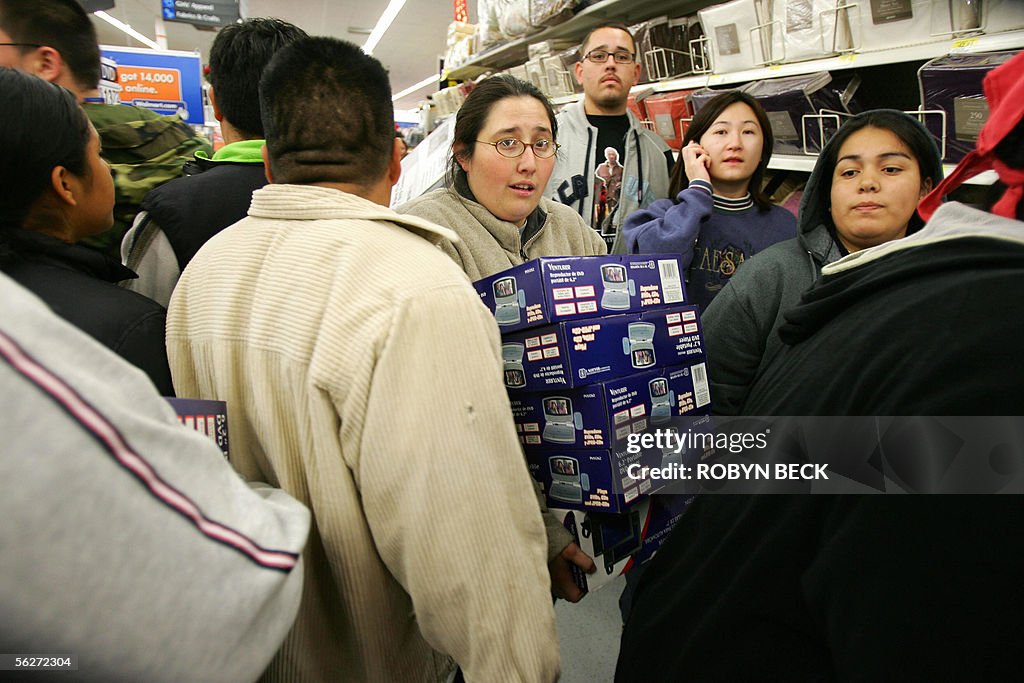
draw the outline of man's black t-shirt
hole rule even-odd
[[[610,249],[615,236],[613,222],[619,202],[622,187],[627,139],[630,129],[628,114],[607,116],[587,114],[588,122],[598,130],[596,149],[593,154],[594,162],[594,177],[592,191],[594,196],[593,213],[590,219],[591,225],[607,239]],[[665,154],[669,175],[671,176],[675,161],[672,151],[668,150]]]
[[[608,116],[587,114],[588,122],[598,129],[596,149],[594,155],[594,185],[592,189],[594,198],[594,210],[591,220],[591,226],[603,234],[614,235],[611,225],[618,203],[622,182],[622,162],[624,158],[626,136],[630,128],[628,115]]]

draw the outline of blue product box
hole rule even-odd
[[[636,478],[629,476],[628,472],[637,472],[641,467],[660,468],[681,464],[683,456],[651,448],[631,454],[624,445],[620,448],[596,449],[531,450],[526,453],[527,466],[534,479],[540,483],[549,507],[612,512],[622,512],[642,499],[644,495],[652,493],[674,482],[650,477]],[[630,468],[637,464],[639,468]]]
[[[677,306],[647,312],[583,319],[503,334],[502,351],[505,387],[511,391],[549,392],[554,389],[578,387],[619,378],[658,367],[692,364],[695,358],[704,356],[703,339],[697,306]]]
[[[686,302],[681,259],[676,255],[612,255],[608,256],[576,256],[535,259],[474,283],[482,301],[494,315],[502,333],[568,320],[642,311]]]
[[[225,457],[229,457],[229,444],[226,402],[213,400],[164,397],[175,411],[181,423],[207,436],[220,447]]]
[[[656,369],[584,387],[541,393],[514,392],[510,395],[512,411],[518,434],[524,449],[595,448],[611,448],[624,442],[631,433],[640,433],[667,423],[672,416],[704,413],[711,402],[703,358],[695,358],[692,365]]]
[[[669,494],[650,496],[651,504],[648,511],[647,522],[644,530],[642,547],[633,556],[630,564],[624,571],[628,571],[631,567],[645,564],[652,559],[667,539],[669,534],[695,499],[696,495]]]

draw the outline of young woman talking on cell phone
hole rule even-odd
[[[729,91],[710,100],[695,116],[684,137],[684,142],[672,179],[669,199],[660,200],[628,217],[623,227],[626,253],[680,253],[687,268],[687,290],[691,303],[700,304],[702,312],[742,263],[756,253],[773,244],[796,236],[796,219],[789,211],[773,205],[761,190],[761,181],[771,155],[773,137],[766,113],[752,96],[736,91]]]

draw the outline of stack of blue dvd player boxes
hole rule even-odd
[[[486,306],[493,312],[502,336],[503,373],[516,427],[532,476],[541,484],[549,508],[565,512],[566,526],[609,577],[620,573],[633,559],[652,556],[653,549],[644,547],[644,538],[662,538],[683,510],[652,503],[648,495],[673,482],[639,473],[682,464],[683,453],[638,447],[640,435],[670,427],[671,417],[708,415],[710,404],[699,309],[687,303],[680,259],[674,255],[612,255],[597,257],[556,257],[536,259],[473,283]],[[590,578],[590,589],[599,586]]]

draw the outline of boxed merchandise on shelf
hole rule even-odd
[[[482,50],[507,38],[501,32],[498,22],[498,7],[501,0],[477,0],[477,28],[479,39],[479,46]]]
[[[541,58],[541,62],[547,87],[546,95],[551,99],[569,97],[575,93],[575,89],[572,84],[574,79],[570,73],[563,71],[561,60],[556,56],[546,56]]]
[[[588,0],[529,0],[530,23],[535,27],[553,26],[561,23],[572,17],[578,6],[589,4]]]
[[[645,101],[648,117],[654,124],[654,129],[672,149],[679,151],[688,125],[688,119],[692,119],[693,113],[690,107],[689,98],[694,90],[681,90],[649,96]]]
[[[524,65],[528,81],[538,88],[545,96],[550,97],[552,96],[549,90],[547,74],[540,57],[528,60]]]
[[[765,54],[761,49],[760,36],[756,40],[753,35],[758,25],[758,7],[755,0],[733,0],[729,2],[701,9],[698,13],[708,44],[708,50],[711,61],[711,67],[714,73],[725,73],[750,69],[766,62]]]
[[[939,139],[945,138],[945,162],[956,163],[974,148],[978,134],[988,118],[988,107],[982,88],[983,79],[990,71],[1013,57],[1019,51],[1004,51],[991,53],[957,54],[936,58],[924,64],[919,71],[922,109],[927,110],[942,110],[946,113],[944,127],[941,118],[934,116],[925,116],[925,126]]]
[[[705,413],[711,403],[704,360],[698,357],[690,365],[659,368],[584,387],[540,393],[512,392],[510,399],[516,430],[525,451],[540,451],[563,448],[610,448],[624,445],[631,434],[638,434],[667,424],[672,417]]]
[[[597,570],[592,574],[586,574],[574,566],[574,579],[578,587],[585,593],[599,589],[636,566],[644,564],[656,554],[693,500],[693,496],[655,495],[644,499],[622,514],[550,508],[551,513],[561,520],[579,547],[594,560]]]
[[[503,333],[559,321],[594,317],[603,314],[636,311],[683,303],[686,299],[682,276],[681,261],[679,255],[628,255],[545,257],[529,261],[473,283],[483,302],[494,315]]]
[[[744,91],[748,86],[745,84],[737,87],[713,88],[706,87],[691,91],[688,97],[691,111],[695,115],[708,102],[715,97],[725,92],[736,91]]]
[[[805,151],[817,153],[821,148],[821,140],[830,138],[841,124],[841,115],[858,113],[862,110],[857,103],[855,95],[862,79],[856,73],[845,71],[832,75],[827,72],[751,82],[744,91],[756,98],[765,110],[772,128],[774,140],[773,152],[783,154],[801,154]],[[820,113],[834,113],[830,117],[805,119],[804,116],[814,116]]]
[[[1024,28],[1024,3],[1019,0],[986,0],[980,7],[980,28],[987,33],[1000,32]],[[950,22],[951,30],[956,31],[970,30],[973,22],[976,18],[971,15],[976,12],[979,5],[978,1],[970,2],[963,0],[950,0]]]
[[[885,2],[862,2],[852,3],[848,12],[851,19],[851,28],[854,47],[859,51],[869,51],[913,45],[935,40],[934,31],[935,13],[948,10],[948,0],[890,0]]]
[[[582,93],[582,87],[575,77],[575,65],[579,58],[579,45],[577,44],[560,50],[543,59],[548,79],[549,87],[562,93],[561,95],[552,95],[556,97],[571,95],[575,93]]]
[[[529,59],[556,55],[565,50],[570,48],[574,50],[578,47],[578,41],[571,39],[551,39],[529,44],[527,51],[528,60]]]
[[[521,64],[509,68],[508,73],[512,76],[520,80],[530,82],[530,79],[527,73],[525,64]]]
[[[530,22],[530,0],[496,0],[497,4],[498,23],[501,33],[509,37],[518,37],[526,35],[532,31],[533,27]]]
[[[848,51],[853,48],[847,13],[836,0],[775,0],[770,5],[770,30],[777,31],[783,36],[781,42],[772,43],[773,49],[781,46],[782,54],[775,52],[769,57],[772,62],[794,62],[825,57],[840,52]]]
[[[642,100],[638,101],[635,95],[630,94],[626,102],[627,109],[633,113],[639,120],[644,121],[647,117],[645,109],[646,108]]]
[[[703,338],[699,322],[699,309],[695,306],[674,306],[646,312],[604,316],[559,323],[503,334],[502,353],[505,387],[511,391],[546,391],[583,386],[627,376],[640,371],[662,366],[691,365],[704,356]]]
[[[644,23],[641,35],[637,36],[637,59],[643,66],[641,82],[657,81],[693,73],[695,69],[691,52],[691,41],[700,38],[703,34],[700,24],[695,16],[670,19],[666,16],[654,18]]]

